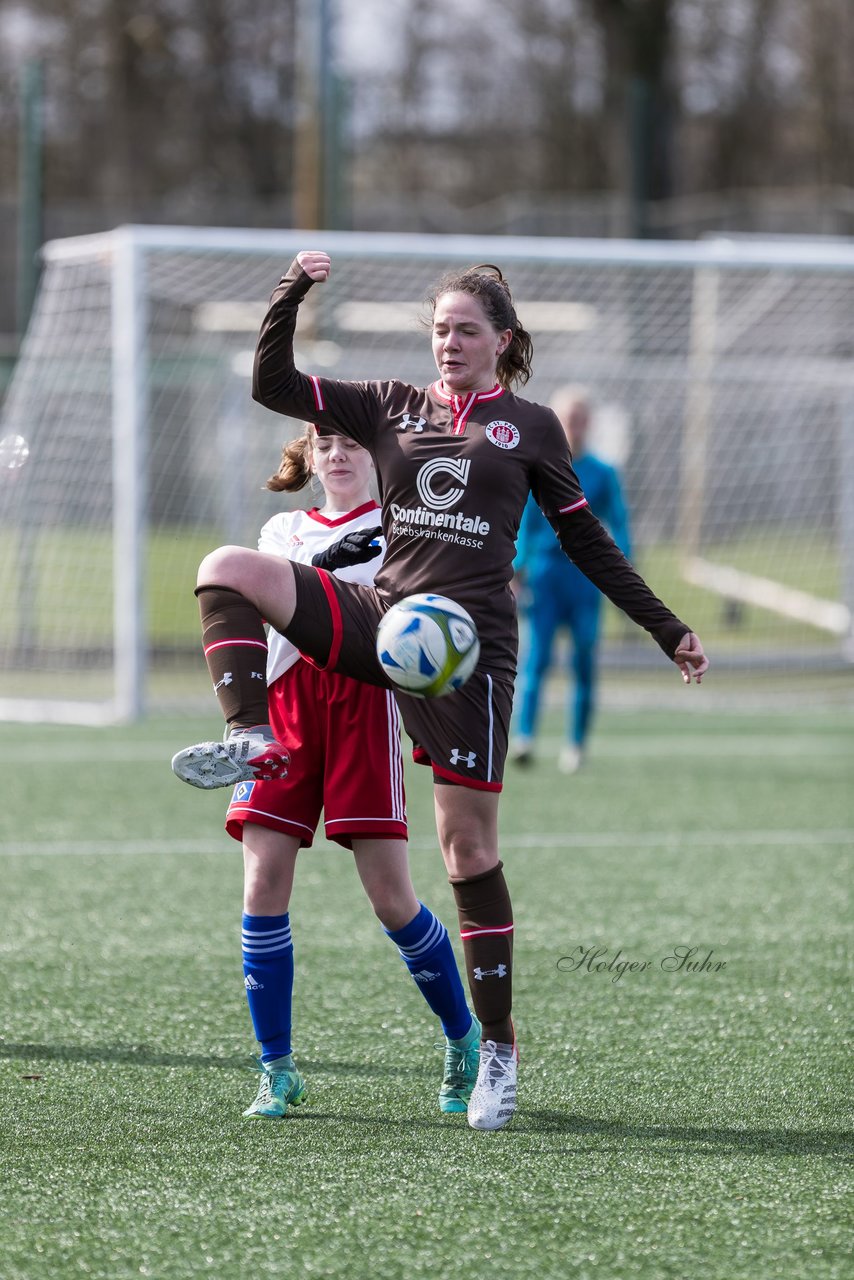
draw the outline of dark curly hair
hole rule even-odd
[[[450,273],[443,277],[429,294],[426,301],[432,318],[439,298],[453,292],[467,293],[477,299],[490,323],[496,331],[511,330],[512,336],[507,348],[498,358],[496,375],[501,386],[507,391],[517,384],[523,385],[530,379],[533,344],[529,333],[522,327],[515,310],[509,285],[499,267],[492,264],[480,264],[467,268],[459,273]]]

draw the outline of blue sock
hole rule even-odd
[[[256,1037],[261,1047],[261,1056],[264,1063],[291,1053],[291,1013],[294,966],[289,914],[275,916],[256,916],[244,914],[242,918],[242,946],[244,982],[251,1017]]]
[[[400,954],[427,1003],[441,1021],[444,1034],[451,1039],[462,1039],[472,1027],[472,1021],[450,940],[446,929],[427,907],[420,903],[420,912],[405,926],[398,931],[385,931],[398,948]]]

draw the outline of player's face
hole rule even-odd
[[[507,347],[512,336],[511,330],[496,331],[477,299],[468,293],[455,292],[442,295],[437,299],[432,323],[432,345],[434,360],[439,371],[444,389],[451,394],[491,390],[496,382],[496,370],[498,358]]]
[[[329,501],[334,505],[355,506],[368,499],[370,476],[372,463],[369,452],[345,436],[325,434],[315,436],[312,451],[312,470],[317,476]]]

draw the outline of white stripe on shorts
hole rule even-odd
[[[386,694],[391,795],[392,817],[399,822],[405,822],[405,812],[403,770],[399,713],[394,695],[391,691],[387,689]]]
[[[493,724],[492,679],[491,675],[487,674],[488,706],[488,747],[487,770],[487,781],[492,782],[493,760]]]

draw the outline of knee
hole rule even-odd
[[[263,610],[265,597],[269,595],[272,582],[278,602],[287,598],[287,591],[292,590],[293,572],[289,561],[285,558],[273,557],[239,546],[224,546],[208,554],[200,564],[197,579],[197,587],[224,587],[238,592],[257,607]]]
[[[484,874],[498,864],[497,841],[489,841],[483,833],[462,829],[445,833],[442,844],[445,863],[449,876],[453,879],[464,878]]]
[[[534,633],[531,638],[531,642],[528,654],[528,665],[537,676],[544,674],[550,665],[552,649],[552,640]]]
[[[244,901],[243,910],[247,915],[258,916],[275,916],[282,915],[288,910],[289,904],[287,895],[277,883],[269,881],[257,880],[251,884],[247,884],[244,891]]]
[[[244,910],[246,914],[259,916],[280,915],[288,910],[290,885],[289,879],[282,868],[271,862],[254,865],[246,870],[244,881]]]
[[[592,681],[595,671],[595,650],[593,646],[590,647],[581,647],[576,650],[574,664],[576,674],[579,679],[588,682]]]
[[[375,894],[371,903],[374,912],[378,920],[384,929],[393,933],[403,928],[412,921],[418,912],[418,905],[416,900],[414,907],[411,902],[401,900],[399,896],[391,895],[379,895]]]
[[[528,686],[535,685],[541,681],[548,668],[548,659],[536,651],[529,651],[523,666],[523,678]]]
[[[236,589],[244,586],[248,570],[247,555],[253,555],[248,549],[237,546],[223,546],[205,556],[199,567],[197,581],[198,587],[211,586],[222,586]]]

